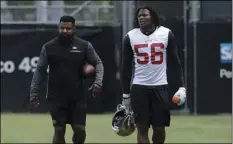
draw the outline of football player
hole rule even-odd
[[[180,60],[177,53],[177,47],[173,33],[170,29],[160,25],[159,17],[154,9],[150,7],[141,7],[136,11],[135,20],[135,28],[128,32],[125,37],[123,43],[123,63],[122,72],[123,94],[123,98],[122,105],[126,107],[128,113],[130,108],[132,108],[135,117],[135,121],[137,128],[137,143],[149,143],[148,132],[150,126],[152,126],[153,132],[152,139],[153,143],[164,143],[165,139],[165,127],[170,127],[170,114],[168,94],[167,69],[167,57],[170,57],[176,69],[172,70],[177,72],[177,77],[179,77],[179,90],[173,95],[179,97],[179,101],[178,105],[182,105],[185,101],[186,97],[186,90],[184,86],[183,74]],[[131,82],[131,77],[133,78]]]

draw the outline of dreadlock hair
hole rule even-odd
[[[160,26],[160,22],[159,17],[157,13],[154,8],[147,6],[142,7],[138,8],[138,9],[135,14],[134,21],[134,25],[133,23],[134,27],[135,28],[139,28],[140,27],[138,21],[138,16],[137,18],[138,13],[141,9],[145,9],[149,10],[150,14],[151,14],[152,20],[155,25],[156,26]]]

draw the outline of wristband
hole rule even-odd
[[[130,94],[123,94],[123,98],[126,99],[130,98]]]

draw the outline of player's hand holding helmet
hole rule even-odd
[[[180,106],[181,105],[184,103],[185,103],[186,99],[186,89],[184,87],[180,87],[173,97],[172,101],[175,103]]]
[[[130,110],[128,114],[126,114],[126,109],[123,105],[119,104],[117,107],[117,111],[114,113],[112,121],[112,130],[117,134],[120,136],[124,136],[123,137],[131,135],[135,130],[135,125],[133,116],[133,112],[131,111]]]
[[[123,94],[123,97],[122,104],[125,108],[126,114],[129,114],[130,113],[131,105],[131,101],[130,94]]]

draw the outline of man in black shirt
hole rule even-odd
[[[74,132],[72,140],[73,140],[73,143],[84,143],[86,136],[85,128],[86,122],[86,98],[84,94],[83,83],[83,67],[86,62],[94,66],[95,66],[96,71],[94,84],[91,86],[91,90],[93,93],[93,97],[99,94],[101,90],[104,70],[101,60],[95,51],[91,43],[75,36],[75,19],[70,16],[63,16],[60,18],[59,31],[59,36],[44,44],[41,51],[39,61],[35,72],[32,79],[30,93],[30,103],[39,106],[40,86],[45,78],[47,71],[49,65],[49,73],[48,88],[47,99],[49,103],[50,113],[52,118],[55,131],[53,139],[53,143],[65,143],[65,139],[64,137],[66,129],[66,124],[70,124]]]
[[[177,68],[173,70],[179,78],[179,90],[173,95],[179,97],[179,106],[185,102],[186,94],[186,90],[184,87],[183,76],[181,64],[177,52],[177,47],[174,36],[171,30],[160,25],[157,13],[150,7],[142,7],[137,10],[135,18],[135,28],[127,33],[124,39],[122,62],[123,62],[122,72],[123,96],[122,106],[125,106],[127,114],[129,111],[131,105],[134,115],[138,133],[137,138],[137,143],[149,143],[148,131],[151,124],[153,129],[152,143],[164,143],[165,139],[165,127],[170,125],[170,115],[168,95],[168,85],[166,72],[167,68],[167,57],[172,59],[173,65]],[[133,72],[133,77],[132,84],[131,86],[132,70]],[[133,61],[134,67],[131,66]]]

